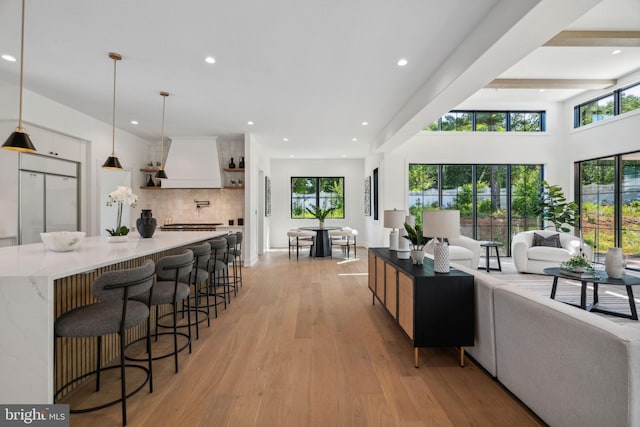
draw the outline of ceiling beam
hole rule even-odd
[[[640,31],[562,31],[545,43],[544,46],[603,47],[640,47]]]
[[[614,79],[495,79],[485,87],[487,88],[504,89],[603,89],[615,85],[618,81]]]

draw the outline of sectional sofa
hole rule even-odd
[[[456,265],[459,269],[475,276],[476,332],[475,346],[464,348],[475,360],[550,426],[627,426],[640,427],[640,323],[619,324],[594,313],[590,313],[502,280],[498,276]]]

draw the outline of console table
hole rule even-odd
[[[421,266],[413,265],[411,260],[398,259],[396,251],[385,248],[370,248],[368,254],[369,287],[372,292],[372,304],[378,299],[412,343],[414,348],[414,366],[419,367],[419,347],[460,346],[460,366],[464,366],[464,346],[473,346],[475,326],[474,276],[452,268],[449,273],[434,273],[432,258],[426,258]]]

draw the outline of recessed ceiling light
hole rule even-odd
[[[292,154],[288,157],[292,158],[295,156]]]
[[[353,143],[354,142],[357,142],[359,140],[356,138],[352,138]]]
[[[0,57],[5,60],[11,62],[15,62],[16,60],[16,58],[8,54],[4,54]]]
[[[254,122],[253,121],[249,121],[246,123],[250,126],[253,126],[254,124]]]
[[[346,154],[342,154],[342,158],[346,158],[347,157]]]
[[[403,67],[407,65],[408,63],[407,59],[403,58],[402,58],[398,60],[397,63],[398,66]]]
[[[362,126],[367,126],[369,123],[367,121],[363,121],[362,124]]]
[[[545,89],[539,89],[539,92],[545,92]]]
[[[283,138],[284,143],[285,142],[288,142],[290,140],[287,138]]]
[[[617,50],[613,50],[611,53],[612,55],[616,55],[622,52],[620,49],[615,49]]]
[[[134,120],[133,119],[130,123],[134,125],[138,125],[139,123],[138,121]]]
[[[205,58],[205,62],[209,63],[210,64],[214,64],[216,62],[215,58],[214,58],[210,56],[209,56]]]

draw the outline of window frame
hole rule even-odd
[[[621,94],[624,92],[636,87],[640,88],[640,82],[635,82],[637,83],[630,84],[610,92],[605,93],[581,103],[574,106],[574,129],[602,122],[616,117],[620,115],[640,110],[640,108],[634,109],[628,111],[622,112],[622,99]],[[601,100],[613,96],[613,115],[610,117],[588,123],[582,123],[581,111],[584,106],[596,103]]]
[[[539,133],[546,132],[546,110],[451,110],[441,117],[435,122],[424,127],[422,131],[433,132],[472,132],[495,133],[503,133],[507,132],[522,133]],[[531,131],[525,131],[513,130],[512,125],[512,114],[538,114],[540,117],[540,130]],[[505,130],[477,130],[477,118],[478,114],[505,114]],[[443,118],[448,115],[462,115],[460,114],[471,115],[471,130],[468,131],[456,129],[452,130],[443,130]]]
[[[321,200],[326,198],[321,197],[320,184],[321,180],[326,179],[336,180],[335,179],[341,180],[342,188],[342,216],[335,216],[333,211],[326,219],[344,219],[346,216],[346,208],[345,185],[345,176],[290,176],[290,219],[300,220],[313,219],[311,218],[294,216],[294,194],[298,194],[294,192],[294,180],[301,179],[311,180],[315,181],[315,206],[322,206]]]

